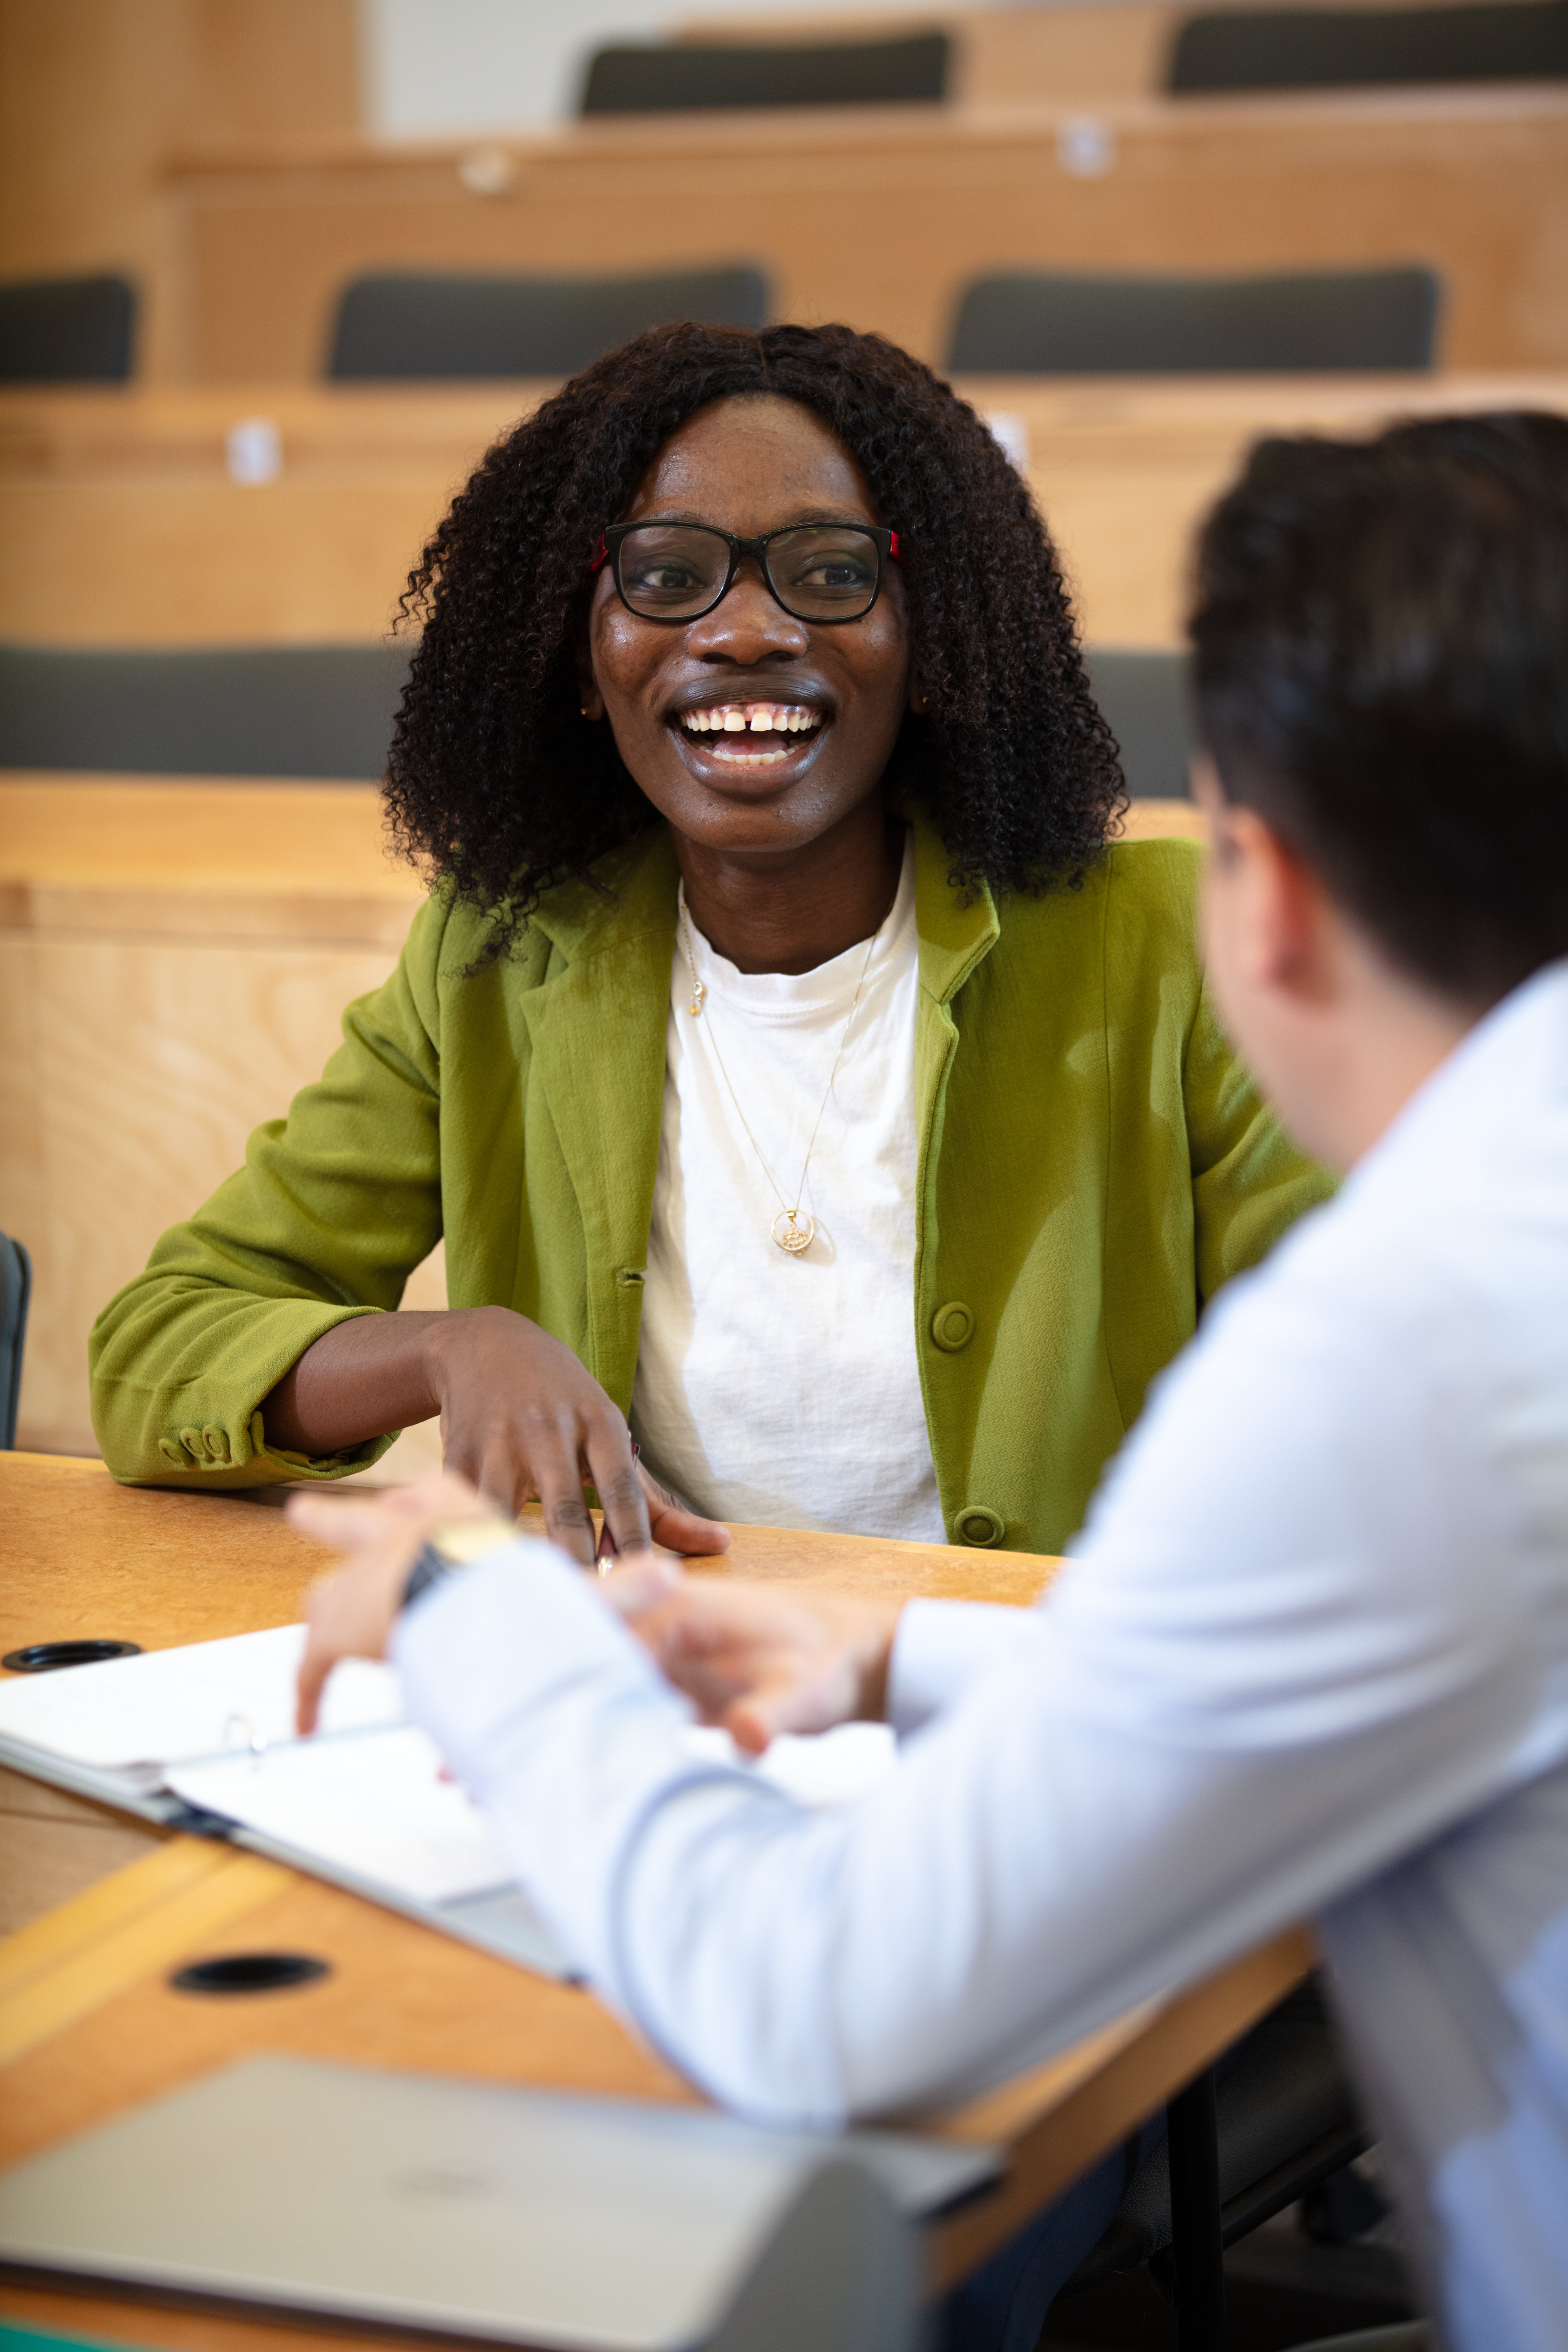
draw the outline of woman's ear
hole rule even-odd
[[[578,635],[576,646],[575,666],[581,715],[585,720],[595,720],[605,717],[605,705],[595,677],[586,630],[582,630]]]
[[[930,707],[929,698],[923,687],[918,679],[911,679],[908,708],[915,715],[927,715]]]

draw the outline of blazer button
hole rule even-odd
[[[940,1307],[932,1316],[930,1328],[931,1339],[937,1347],[948,1352],[956,1352],[966,1345],[973,1332],[974,1319],[971,1311],[963,1302],[953,1301]]]
[[[974,1548],[991,1548],[1002,1543],[1005,1531],[1005,1524],[1000,1515],[986,1506],[967,1506],[960,1514],[955,1523],[955,1532],[960,1541]]]

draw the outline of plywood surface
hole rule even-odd
[[[0,929],[49,934],[78,932],[231,941],[236,940],[399,947],[425,888],[414,870],[393,852],[384,829],[379,793],[373,784],[108,777],[11,772],[0,778]]]
[[[0,575],[0,636],[66,644],[173,645],[381,638],[416,552],[485,449],[550,388],[515,383],[491,387],[357,391],[295,386],[178,387],[125,394],[0,393],[0,525],[15,560]],[[1568,410],[1568,372],[1373,378],[963,380],[959,390],[1026,450],[1030,483],[1067,561],[1088,640],[1104,646],[1171,646],[1181,643],[1190,534],[1259,434],[1277,430],[1367,434],[1395,415],[1519,406]],[[282,470],[275,482],[241,488],[226,473],[226,433],[247,415],[277,426]]]

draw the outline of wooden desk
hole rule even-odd
[[[331,143],[174,163],[169,173],[168,375],[203,381],[308,380],[323,369],[334,306],[348,279],[378,268],[606,273],[753,259],[769,271],[781,317],[847,320],[941,360],[961,289],[973,275],[1006,268],[1244,270],[1431,261],[1450,289],[1444,355],[1457,368],[1546,367],[1568,361],[1568,312],[1559,299],[1556,257],[1568,227],[1568,91],[1538,84],[1191,99],[1124,98],[1098,107],[1086,137],[1082,100],[952,109],[877,107],[704,116],[698,135],[686,117],[606,118],[520,140],[447,142],[404,149]]]
[[[279,1487],[216,1496],[118,1487],[100,1460],[0,1452],[0,1521],[6,1528],[6,1572],[0,1589],[0,1654],[38,1640],[124,1638],[150,1650],[290,1622],[299,1616],[304,1585],[323,1563],[323,1552],[287,1527]],[[829,1584],[840,1590],[1030,1601],[1057,1563],[1030,1556],[746,1528],[721,1561],[694,1563],[702,1571]],[[0,1769],[0,1934],[15,1928],[163,1839],[161,1832],[125,1816]]]
[[[257,383],[128,391],[0,391],[0,530],[12,559],[0,573],[0,637],[63,644],[175,645],[373,640],[382,635],[416,551],[487,446],[552,387],[530,384],[374,390]],[[1033,489],[1065,554],[1088,640],[1101,646],[1173,646],[1181,644],[1191,531],[1258,435],[1276,430],[1367,434],[1395,415],[1526,405],[1568,413],[1568,370],[1539,374],[1201,379],[963,380],[959,388],[984,414],[1005,416],[1025,437]],[[226,473],[226,433],[243,418],[265,418],[278,428],[282,470],[265,486],[239,487]]]
[[[0,1230],[19,1237],[34,1255],[35,1287],[25,1360],[19,1432],[23,1446],[84,1454],[96,1449],[88,1404],[87,1339],[97,1312],[142,1266],[158,1234],[190,1213],[240,1162],[251,1128],[282,1113],[338,1044],[342,1007],[386,977],[422,893],[415,873],[385,854],[378,793],[368,785],[13,776],[0,782]],[[434,1459],[434,1426],[404,1436],[371,1477],[402,1476]],[[445,1307],[444,1255],[438,1249],[410,1278],[405,1306]],[[1191,830],[1199,821],[1189,804],[1146,803],[1133,815],[1132,831]]]
[[[516,2083],[686,2102],[694,2095],[585,1992],[546,1981],[307,1878],[221,1846],[174,1837],[0,1946],[0,2162],[16,2161],[159,2092],[255,2050],[283,2051]],[[19,1565],[0,1598],[0,1640],[93,1630],[159,1643],[215,1636],[289,1618],[319,1554],[263,1504],[245,1499],[116,1490],[99,1465],[0,1456],[0,1505]],[[1000,2190],[957,2213],[931,2234],[929,2268],[935,2287],[962,2274],[1281,1997],[1311,1961],[1308,1938],[1290,1934],[1167,2004],[1153,2003],[1020,2078],[923,2126],[959,2137],[1008,2144],[1011,2167]],[[952,1593],[1023,1602],[1054,1564],[1038,1559],[744,1528],[718,1572],[831,1582],[841,1589]],[[107,2296],[3,2284],[0,2315],[155,2346],[258,2352],[277,2332],[256,2320],[196,2318]],[[168,1973],[194,1958],[258,1948],[303,1949],[331,1959],[332,1975],[310,1987],[247,2002],[202,2002],[172,1991]],[[327,2345],[338,2333],[289,2326],[288,2343]]]

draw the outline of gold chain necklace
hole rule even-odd
[[[746,1119],[731,1080],[715,1034],[710,1024],[709,1034],[715,1060],[742,1127],[781,1207],[770,1228],[776,1246],[794,1258],[807,1251],[816,1234],[815,1218],[800,1210],[807,1171],[816,1139],[859,1003],[871,958],[880,934],[879,929],[868,943],[866,957],[822,1100],[809,1139],[793,1207],[788,1203]],[[708,990],[697,974],[689,917],[682,891],[679,913],[682,942],[692,982],[692,996],[689,1010],[691,1018],[700,1018]]]

